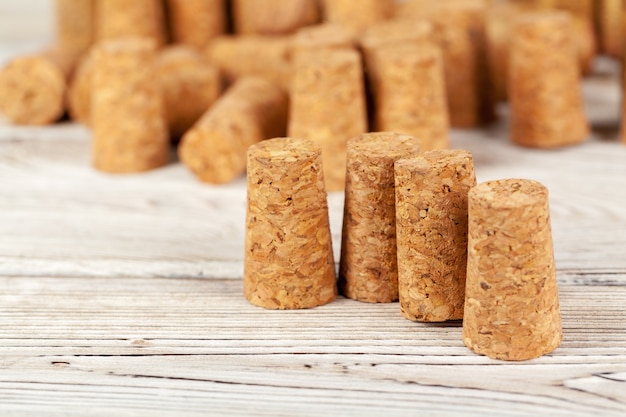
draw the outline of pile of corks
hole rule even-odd
[[[463,319],[463,341],[472,351],[499,359],[524,361],[553,351],[561,343],[562,333],[546,187],[531,180],[507,179],[477,185],[470,153],[450,149],[449,128],[477,128],[496,120],[495,104],[507,99],[510,106],[510,138],[515,144],[547,149],[580,143],[590,134],[581,96],[580,77],[589,72],[597,51],[620,57],[623,34],[621,0],[509,0],[405,0],[57,0],[58,39],[54,46],[38,54],[16,58],[0,72],[0,113],[16,124],[46,125],[66,115],[92,128],[93,165],[99,170],[114,173],[142,172],[168,164],[172,142],[177,143],[180,160],[202,181],[217,184],[229,182],[247,172],[248,194],[243,293],[252,304],[274,309],[312,308],[333,301],[339,292],[358,301],[380,303],[400,301],[400,311],[409,320],[432,322]],[[337,278],[328,221],[327,191],[344,191],[346,195],[339,274]]]
[[[171,138],[175,139],[181,161],[203,181],[220,185],[245,173],[245,151],[249,146],[264,139],[281,136],[304,137],[319,143],[324,153],[327,190],[343,190],[345,181],[345,148],[348,139],[370,131],[395,131],[421,138],[423,149],[447,149],[449,128],[476,128],[495,120],[495,103],[508,98],[511,109],[510,137],[515,144],[544,148],[583,142],[589,131],[580,96],[580,75],[590,72],[592,59],[598,51],[615,56],[621,54],[622,12],[620,0],[506,0],[407,0],[263,0],[56,0],[57,43],[43,52],[14,59],[0,73],[0,113],[15,124],[46,125],[59,120],[65,114],[93,129],[93,165],[98,169],[114,173],[141,172],[170,163]]]

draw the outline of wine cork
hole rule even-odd
[[[394,18],[399,19],[417,20],[426,19],[431,19],[436,11],[440,7],[440,3],[430,0],[406,0],[396,2],[394,10]]]
[[[598,23],[598,27],[600,46],[601,52],[612,57],[622,57],[624,44],[624,25],[623,4],[622,0],[600,0],[596,2]]]
[[[62,117],[65,111],[65,97],[67,89],[67,79],[70,75],[74,66],[75,58],[74,52],[53,48],[34,55],[17,57],[9,62],[0,72],[0,111],[9,122],[22,125],[45,125],[53,123]]]
[[[221,91],[221,82],[219,70],[208,63],[200,52],[191,47],[184,45],[179,45],[163,49],[158,55],[155,63],[157,80],[160,84],[171,137],[179,138],[204,114],[218,97]]]
[[[426,152],[416,158],[400,160],[395,163],[396,223],[397,237],[399,297],[402,316],[410,320],[426,322],[437,322],[462,319],[464,306],[467,254],[468,215],[467,210],[468,192],[476,183],[472,155],[466,150],[435,150]]]
[[[241,34],[283,35],[296,32],[299,28],[319,23],[321,17],[317,0],[291,0],[287,1],[281,0],[233,0],[232,5],[235,33]]]
[[[288,91],[291,77],[290,48],[290,37],[275,36],[247,35],[245,36],[222,36],[214,39],[207,49],[209,61],[218,67],[226,80],[230,83],[243,76],[261,76]]]
[[[64,49],[73,51],[76,55],[80,55],[89,49],[93,42],[95,29],[94,19],[95,15],[95,0],[56,0],[55,5],[56,31],[57,45]]]
[[[90,125],[91,102],[91,89],[94,72],[96,68],[94,64],[94,51],[98,48],[92,48],[89,52],[85,54],[79,62],[69,84],[67,95],[68,112],[72,120],[85,125]]]
[[[376,68],[375,72],[369,74],[370,82],[374,96],[375,110],[374,126],[376,131],[393,131],[411,135],[421,139],[423,150],[444,149],[449,147],[449,118],[447,105],[443,63],[441,51],[437,46],[425,44],[421,46],[410,43],[402,43],[392,46],[385,45],[369,53],[371,66]]]
[[[353,48],[355,45],[354,37],[352,33],[344,27],[339,25],[328,23],[301,28],[292,38],[290,45],[290,52],[292,56],[299,52],[314,49],[332,49]]]
[[[511,114],[511,140],[517,144],[530,147],[549,148],[575,144],[584,141],[589,133],[589,125],[584,112],[580,86],[580,72],[576,64],[575,50],[572,40],[570,17],[564,12],[548,12],[527,15],[518,20],[514,30],[511,48],[509,82]]]
[[[419,140],[411,136],[387,132],[376,132],[362,135],[350,140],[347,147],[347,171],[339,279],[340,289],[345,296],[359,301],[377,303],[386,303],[398,300],[398,279],[396,237],[396,217],[394,183],[394,164],[397,160],[418,156],[421,146]]]
[[[363,53],[367,73],[369,78],[376,78],[377,62],[373,57],[374,52],[403,43],[412,43],[420,47],[426,43],[437,43],[437,38],[433,24],[429,21],[425,20],[398,20],[394,19],[375,24],[365,29],[359,36],[358,41]]]
[[[261,78],[247,77],[239,80],[221,97],[183,137],[179,149],[180,160],[191,169],[201,181],[220,184],[229,182],[246,171],[246,152],[250,146],[262,140],[283,135],[286,129],[288,100],[285,92],[271,83]]]
[[[547,189],[537,181],[510,179],[483,183],[470,190],[468,203],[469,223],[466,293],[463,327],[463,340],[466,346],[475,352],[496,359],[520,361],[535,358],[551,352],[558,347],[562,339],[561,319],[551,233]]]
[[[226,28],[226,7],[225,0],[168,0],[169,23],[172,39],[176,43],[181,43],[200,48],[206,47],[212,39],[224,33]]]
[[[367,132],[367,113],[364,93],[362,69],[360,55],[354,50],[345,49],[323,50],[299,52],[295,58],[293,80],[291,88],[288,135],[292,137],[304,137],[312,140],[321,146],[324,159],[324,174],[327,190],[332,191],[344,190],[346,170],[346,143],[350,138]]]
[[[155,80],[153,65],[156,47],[153,41],[146,38],[125,38],[101,43],[94,52],[94,63],[95,69],[92,79],[91,125],[93,132],[93,163],[96,169],[112,173],[127,173],[144,171],[160,167],[169,161],[169,139],[161,94],[160,86]]]
[[[162,0],[98,0],[96,4],[96,37],[98,41],[132,37],[146,37],[155,41],[158,46],[165,44],[164,13]]]
[[[352,0],[322,0],[322,4],[324,19],[327,22],[339,24],[345,26],[356,34],[374,23],[392,18],[395,11],[395,0],[363,0],[356,2]]]
[[[300,309],[316,307],[333,301],[337,295],[335,268],[333,257],[326,193],[324,189],[321,149],[311,141],[299,139],[280,138],[264,141],[249,148],[248,155],[248,172],[247,177],[248,191],[244,267],[244,295],[252,304],[270,309]]]
[[[486,3],[482,0],[448,0],[440,5],[434,13],[433,20],[438,28],[443,53],[448,102],[451,126],[458,128],[473,128],[492,122],[495,118],[495,102],[491,85],[487,57],[487,47],[485,27]]]

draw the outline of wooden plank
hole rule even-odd
[[[619,276],[620,285],[612,287],[581,285],[563,278],[561,297],[565,338],[562,346],[550,355],[524,363],[505,363],[472,354],[462,343],[460,323],[420,324],[401,318],[397,304],[365,304],[342,298],[326,306],[306,311],[267,311],[248,304],[242,296],[241,283],[234,280],[92,278],[0,278],[0,395],[0,414],[5,415],[144,415],[221,415],[228,414],[279,415],[411,415],[419,410],[421,415],[623,415],[626,411],[626,330],[622,324],[626,308],[626,276]]]

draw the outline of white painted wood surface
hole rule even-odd
[[[460,322],[441,325],[415,324],[400,317],[397,304],[368,305],[341,298],[329,305],[306,311],[269,312],[250,305],[243,299],[241,286],[245,189],[243,178],[222,188],[200,184],[178,163],[144,175],[114,176],[94,172],[89,165],[89,133],[78,125],[62,124],[46,128],[19,128],[0,123],[0,416],[170,416],[219,415],[300,416],[334,415],[369,416],[543,415],[558,416],[626,416],[626,147],[616,141],[620,95],[613,68],[601,60],[597,77],[585,83],[586,102],[595,126],[595,136],[585,145],[546,152],[515,147],[506,140],[506,119],[489,130],[454,132],[453,145],[473,151],[479,181],[507,177],[539,179],[550,188],[553,230],[564,325],[564,344],[551,355],[523,363],[497,362],[473,354],[462,345]],[[8,40],[0,27],[0,60],[43,43],[43,38]],[[343,196],[337,192],[329,196],[335,249],[338,253]]]

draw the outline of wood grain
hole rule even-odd
[[[436,325],[414,323],[400,317],[398,304],[365,304],[342,298],[329,305],[306,311],[267,311],[248,304],[241,295],[241,283],[237,280],[90,278],[0,278],[0,344],[0,415],[35,415],[201,415],[249,414],[258,415],[446,415],[624,415],[626,411],[626,333],[623,323],[626,301],[626,276],[620,276],[620,286],[612,288],[577,284],[564,277],[561,292],[565,339],[562,346],[550,355],[524,363],[505,363],[474,355],[462,345],[459,322]]]

